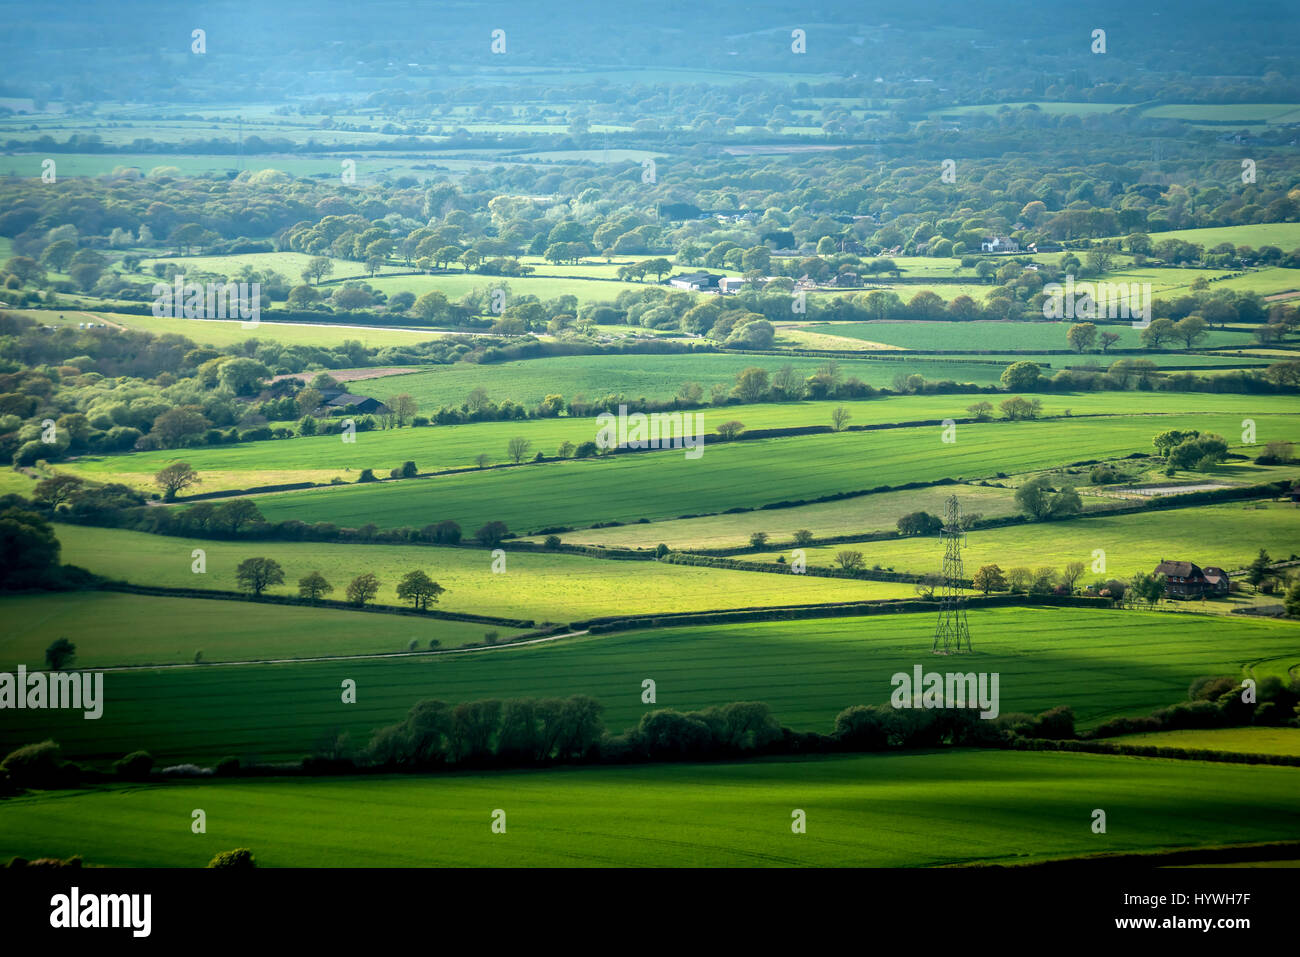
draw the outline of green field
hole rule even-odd
[[[109,323],[159,335],[174,334],[184,335],[198,344],[225,347],[251,340],[275,341],[287,345],[313,345],[327,348],[341,346],[346,340],[356,340],[371,348],[414,344],[443,338],[446,334],[432,330],[396,329],[341,324],[317,325],[263,321],[252,329],[245,329],[240,321],[175,319],[125,314],[102,310],[65,310],[60,311],[18,310],[19,314],[50,325],[95,321]]]
[[[1287,252],[1300,246],[1300,223],[1260,223],[1247,225],[1176,230],[1149,234],[1153,242],[1175,239],[1201,245],[1207,249],[1225,242],[1257,248],[1267,245],[1274,245]],[[1291,270],[1297,281],[1300,281],[1300,275]]]
[[[559,392],[569,398],[582,394],[591,400],[612,393],[632,398],[671,399],[684,382],[693,381],[703,386],[706,394],[714,383],[733,386],[737,373],[753,365],[773,373],[789,363],[804,377],[813,374],[826,360],[776,356],[705,354],[689,355],[571,356],[480,365],[458,364],[438,368],[404,380],[404,388],[424,407],[459,406],[472,389],[482,385],[496,402],[508,397],[524,405],[536,405],[548,394]],[[899,372],[920,372],[928,379],[950,379],[987,385],[996,382],[1005,367],[995,364],[966,364],[956,361],[932,362],[909,362],[846,359],[839,362],[843,377],[855,376],[874,387],[888,387]]]
[[[508,463],[507,444],[517,436],[532,442],[529,459],[538,452],[553,458],[564,441],[580,444],[594,439],[600,426],[595,418],[554,418],[360,432],[354,443],[343,443],[340,436],[312,436],[196,448],[98,456],[84,455],[59,465],[59,470],[101,481],[122,481],[154,492],[153,474],[172,461],[185,460],[201,473],[203,482],[190,493],[307,481],[325,483],[337,477],[354,483],[363,468],[372,468],[380,478],[409,459],[425,472],[472,467],[478,454],[487,454],[491,463]],[[969,417],[965,407],[985,397],[976,395],[933,395],[879,398],[867,400],[766,403],[707,408],[701,412],[706,433],[728,420],[739,420],[750,430],[830,425],[833,410],[842,406],[850,412],[849,426],[872,425]],[[1155,416],[1175,413],[1218,412],[1258,418],[1260,442],[1270,441],[1274,414],[1290,412],[1294,404],[1288,397],[1164,393],[1147,395],[1143,407],[1153,433],[1162,427]],[[1050,416],[1131,415],[1133,402],[1127,393],[1104,392],[1042,396],[1043,413]],[[385,400],[397,393],[421,391],[431,373],[412,372],[351,382],[352,391]],[[1094,423],[1093,428],[1111,428],[1108,423]],[[425,415],[435,410],[421,403]]]
[[[333,522],[343,526],[420,527],[435,519],[451,518],[470,530],[491,519],[503,521],[519,535],[547,527],[590,525],[598,521],[652,521],[783,501],[806,500],[840,492],[947,478],[970,479],[1058,466],[1064,460],[1103,459],[1148,450],[1155,431],[1194,428],[1219,432],[1232,441],[1242,418],[1220,413],[1160,416],[1158,420],[1117,418],[1100,428],[1090,419],[974,424],[958,427],[956,443],[944,444],[939,426],[742,441],[711,446],[695,461],[675,449],[376,484],[343,486],[261,495],[254,498],[268,521]],[[1300,420],[1291,415],[1261,416],[1260,437],[1300,438]]]
[[[961,751],[957,752],[753,761],[733,764],[626,767],[354,779],[225,781],[33,794],[0,805],[0,858],[84,855],[87,865],[201,867],[217,852],[235,847],[251,847],[260,866],[522,867],[527,866],[935,866],[976,862],[1019,863],[1055,857],[1295,839],[1299,769],[1115,758],[1095,755]],[[205,809],[208,831],[194,836],[188,826],[192,808]],[[1089,825],[1095,807],[1108,811],[1107,834],[1093,835]],[[806,811],[807,834],[791,834],[792,810]],[[490,833],[493,810],[506,811],[506,834]]]
[[[1181,748],[1192,750],[1217,750],[1241,753],[1300,756],[1300,728],[1243,727],[1168,731],[1154,733],[1127,735],[1107,740],[1117,744]]]
[[[160,257],[142,260],[140,267],[142,272],[149,273],[154,263],[174,264],[180,272],[199,271],[221,274],[234,278],[243,267],[250,267],[260,271],[269,269],[285,275],[294,286],[302,283],[301,274],[314,257],[304,253],[283,251],[279,252],[237,254],[210,256],[186,256]],[[347,278],[368,279],[364,263],[349,260],[330,257],[334,272],[328,277],[335,280]],[[329,292],[329,285],[323,289]],[[384,267],[389,270],[397,267]]]
[[[1210,121],[1230,121],[1244,125],[1261,124],[1286,124],[1300,122],[1300,104],[1290,103],[1233,103],[1229,104],[1165,104],[1146,108],[1143,112],[1146,117],[1165,119],[1179,119],[1194,123]]]
[[[215,761],[225,755],[291,761],[310,751],[323,735],[345,730],[363,745],[373,729],[399,720],[418,699],[438,698],[451,702],[489,698],[590,695],[605,703],[605,726],[616,732],[633,725],[648,708],[640,701],[643,678],[657,681],[657,707],[687,710],[742,700],[767,702],[779,720],[791,728],[830,731],[836,714],[849,705],[886,703],[892,690],[890,675],[943,661],[930,656],[935,618],[928,614],[695,626],[590,636],[509,649],[407,658],[114,672],[105,676],[103,717],[92,722],[71,711],[12,711],[0,727],[0,754],[34,740],[54,737],[71,757],[106,761],[142,747],[164,762]],[[1184,699],[1190,681],[1206,675],[1239,674],[1249,662],[1270,658],[1300,663],[1300,628],[1295,623],[1138,611],[1018,607],[969,611],[975,654],[960,660],[962,670],[999,673],[1001,713],[1041,711],[1062,704],[1072,707],[1082,727],[1119,715],[1142,714]],[[347,678],[357,681],[357,704],[341,704],[339,688]],[[131,639],[119,628],[102,639],[115,650]],[[375,631],[399,619],[373,615]],[[232,603],[231,629],[237,628],[240,604]]]
[[[1186,560],[1232,571],[1246,567],[1262,547],[1278,562],[1300,551],[1300,509],[1289,503],[1268,503],[1263,509],[1236,503],[1118,515],[1097,515],[1047,523],[1035,523],[968,533],[962,552],[968,574],[984,564],[996,564],[1003,568],[1052,566],[1059,569],[1072,560],[1090,566],[1082,581],[1090,582],[1103,575],[1091,571],[1095,549],[1105,551],[1105,575],[1125,579],[1137,573],[1149,573],[1162,559]],[[808,564],[831,566],[836,552],[848,548],[862,551],[868,564],[922,573],[934,570],[939,547],[935,539],[926,537],[806,549]],[[963,504],[969,512],[980,506]],[[775,558],[775,552],[755,558]]]
[[[485,631],[496,630],[502,640],[523,632],[500,626],[322,608],[196,599],[151,597],[109,592],[87,592],[52,596],[10,596],[0,599],[0,612],[9,624],[0,642],[0,666],[10,671],[20,663],[32,668],[44,667],[44,649],[58,637],[69,637],[77,646],[76,667],[101,668],[125,665],[190,664],[201,650],[204,661],[259,661],[282,658],[406,652],[412,639],[424,650],[436,639],[444,649],[484,640]],[[130,622],[129,633],[123,631],[123,622]]]
[[[1066,334],[1074,323],[1068,320],[1049,322],[942,322],[878,321],[855,323],[825,323],[806,327],[811,332],[842,336],[917,350],[988,350],[1005,349],[1010,351],[1069,350]],[[1210,330],[1201,346],[1207,348],[1249,343],[1249,337],[1240,332],[1226,330]],[[1109,324],[1100,327],[1102,331],[1116,332],[1123,336],[1114,348],[1135,349],[1142,346],[1138,330],[1127,324]],[[1114,361],[1118,356],[1108,358],[1097,354],[1102,362]],[[1057,363],[1068,357],[1054,357]]]
[[[894,530],[898,517],[920,509],[941,514],[948,497],[956,492],[967,509],[991,517],[1016,513],[1012,490],[971,484],[879,493],[811,505],[645,523],[638,523],[598,529],[579,529],[562,536],[568,542],[616,547],[653,547],[661,542],[675,549],[711,548],[745,546],[753,532],[765,532],[775,541],[789,541],[797,529],[808,529],[818,538],[845,535],[848,530],[875,531]]]
[[[267,589],[272,594],[297,594],[297,580],[316,569],[336,588],[330,597],[342,600],[347,582],[362,572],[373,572],[382,582],[378,602],[400,606],[395,589],[402,576],[418,567],[447,589],[437,606],[448,611],[541,621],[568,622],[623,613],[641,614],[914,597],[912,585],[749,572],[650,561],[604,560],[577,555],[507,551],[505,572],[493,573],[493,557],[488,549],[438,547],[275,542],[227,542],[186,539],[115,530],[58,525],[64,561],[104,575],[137,583],[183,588],[239,590],[234,568],[246,557],[274,557],[284,568],[285,584]],[[203,575],[191,572],[192,549],[204,548],[208,570]],[[131,554],[130,564],[123,569],[121,555]]]
[[[645,287],[641,283],[595,280],[570,277],[557,278],[539,277],[498,277],[476,273],[457,273],[380,276],[368,281],[373,287],[390,295],[402,291],[412,292],[417,298],[430,291],[440,291],[453,301],[474,290],[489,290],[503,286],[507,286],[512,294],[529,294],[545,300],[564,295],[574,295],[580,302],[597,301],[612,301],[623,291]],[[509,306],[511,300],[507,297],[505,305]]]

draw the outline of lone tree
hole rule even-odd
[[[805,546],[811,543],[814,539],[814,535],[812,531],[805,529],[800,529],[793,532],[793,539],[796,545],[801,546]]]
[[[844,550],[837,553],[834,560],[839,567],[846,571],[857,571],[861,569],[865,566],[865,561],[861,552],[853,550]]]
[[[530,453],[532,446],[532,442],[526,438],[520,437],[516,437],[509,440],[507,448],[507,455],[514,464],[520,464]]]
[[[1066,564],[1061,576],[1062,582],[1067,588],[1070,594],[1075,593],[1077,582],[1084,572],[1086,567],[1083,562],[1078,561],[1074,561]]]
[[[300,579],[298,585],[298,596],[311,600],[313,603],[334,590],[333,586],[317,571],[313,571]]]
[[[832,429],[835,432],[842,432],[851,418],[851,414],[844,406],[838,406],[832,413],[831,417]]]
[[[201,482],[199,475],[188,462],[175,462],[158,471],[155,475],[155,482],[163,491],[165,500],[172,500],[184,489]]]
[[[1256,557],[1247,568],[1245,578],[1252,586],[1255,592],[1259,591],[1260,585],[1273,576],[1270,567],[1272,560],[1266,550],[1261,548]]]
[[[60,671],[72,663],[76,655],[76,646],[67,637],[59,637],[45,650],[45,661],[48,668],[53,671]]]
[[[405,426],[408,420],[412,418],[418,411],[418,404],[409,394],[401,393],[388,398],[385,404],[390,408],[396,419],[396,423],[399,428]]]
[[[412,600],[415,610],[423,610],[427,608],[430,602],[436,603],[440,595],[445,592],[444,588],[430,578],[421,570],[413,570],[405,575],[397,587],[396,592],[400,600]]]
[[[756,531],[750,534],[749,540],[751,547],[758,549],[763,548],[767,543],[769,539],[768,533],[761,531]]]
[[[247,558],[236,568],[236,581],[255,596],[260,596],[268,586],[284,583],[284,573],[279,563],[273,559],[262,557]]]
[[[373,573],[365,573],[353,579],[346,589],[346,595],[349,602],[362,607],[369,601],[373,600],[379,591],[380,583]]]
[[[972,581],[973,586],[987,596],[993,591],[1007,589],[1008,585],[1003,572],[999,566],[995,564],[981,566],[975,574]]]
[[[1071,347],[1077,352],[1081,353],[1092,347],[1096,340],[1098,334],[1098,330],[1095,324],[1090,322],[1073,324],[1067,333],[1067,339]]]
[[[732,420],[724,423],[717,426],[717,433],[723,440],[730,441],[737,437],[745,429],[744,424],[736,420]]]

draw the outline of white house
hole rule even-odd
[[[721,293],[726,294],[734,294],[740,291],[741,287],[745,284],[746,280],[739,277],[723,277],[718,280],[718,288]]]
[[[990,253],[1016,253],[1020,251],[1019,242],[1005,237],[996,236],[981,243],[981,247],[982,251]]]

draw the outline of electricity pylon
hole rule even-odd
[[[946,547],[940,586],[941,605],[932,648],[933,653],[944,654],[968,652],[972,650],[965,606],[965,597],[962,589],[965,577],[961,549],[965,536],[961,520],[961,508],[954,494],[947,501],[945,523],[939,534]]]

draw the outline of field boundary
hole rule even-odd
[[[122,581],[105,581],[94,586],[94,590],[109,591],[160,597],[190,598],[245,602],[395,615],[431,619],[439,619],[523,629],[536,628],[536,621],[444,611],[440,609],[418,610],[383,604],[358,605],[336,599],[319,599],[315,602],[289,595],[265,595],[255,596],[240,592],[214,589],[210,590],[136,584]]]

